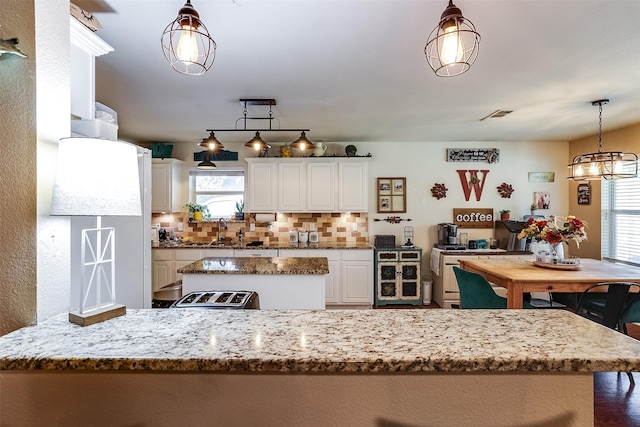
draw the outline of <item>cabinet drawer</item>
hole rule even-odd
[[[201,250],[197,249],[175,249],[175,261],[190,261],[192,262],[203,258]]]
[[[341,250],[319,249],[317,250],[310,250],[309,252],[311,257],[325,257],[330,261],[340,261],[341,259]]]
[[[152,251],[153,255],[153,260],[162,261],[170,261],[172,260],[174,250],[172,249],[155,249]]]
[[[210,249],[204,250],[203,257],[233,257],[234,255],[234,250],[232,249],[224,249],[220,248],[222,249]]]
[[[377,254],[377,260],[383,262],[394,262],[398,261],[398,252],[396,251],[378,251]]]
[[[342,260],[347,261],[356,260],[373,261],[372,250],[360,250],[355,249],[351,250],[342,250]]]

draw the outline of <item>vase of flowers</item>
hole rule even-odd
[[[551,216],[550,220],[530,218],[526,222],[524,227],[517,237],[520,238],[532,239],[538,242],[547,242],[551,247],[552,256],[555,253],[555,259],[564,259],[564,252],[562,245],[564,242],[575,241],[578,248],[580,242],[587,239],[587,235],[585,230],[587,223],[574,216],[570,215],[565,217],[555,216]]]

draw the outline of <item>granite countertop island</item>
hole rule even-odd
[[[178,269],[177,272],[183,274],[249,274],[254,275],[258,274],[267,275],[324,275],[329,273],[328,262],[327,258],[323,257],[315,257],[301,258],[297,257],[285,258],[279,258],[257,257],[253,258],[245,257],[207,257],[187,265]]]
[[[214,249],[221,248],[243,250],[280,249],[323,249],[352,250],[370,250],[374,248],[372,243],[366,242],[351,243],[334,241],[336,242],[302,243],[278,242],[268,242],[262,245],[256,246],[248,246],[249,241],[241,245],[236,243],[219,246],[215,243],[203,242],[179,242],[157,243],[152,245],[152,249],[204,249]]]
[[[433,425],[588,425],[593,423],[593,371],[640,371],[640,342],[565,311],[539,310],[237,310],[158,309],[154,310],[130,310],[127,315],[83,328],[68,322],[65,314],[0,338],[0,401],[3,423],[19,425],[53,422],[55,415],[67,425],[205,425],[213,416],[219,425],[381,425],[382,420],[397,425],[424,425],[426,415]]]
[[[207,257],[178,269],[178,273],[182,274],[182,288],[183,296],[191,292],[208,291],[254,291],[258,293],[260,309],[325,309],[325,275],[329,274],[328,258],[324,257],[291,257],[287,258],[277,257]]]

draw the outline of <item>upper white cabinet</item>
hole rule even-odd
[[[182,210],[181,201],[181,183],[182,161],[177,159],[152,159],[152,185],[151,204],[153,213],[179,212]]]
[[[336,211],[336,203],[335,199],[336,189],[336,183],[335,164],[331,162],[314,163],[306,164],[307,170],[307,174],[308,184],[307,189],[308,193],[307,198],[307,210],[313,212],[330,211]]]
[[[275,162],[270,161],[268,162],[250,162],[248,168],[247,191],[247,210],[251,212],[275,212],[278,210],[277,197],[278,189],[277,187],[278,183],[277,176],[278,170]]]
[[[368,208],[368,172],[366,160],[341,158],[337,160],[321,158],[293,158],[281,159],[258,158],[244,159],[249,163],[247,182],[247,211],[254,212],[366,212]]]

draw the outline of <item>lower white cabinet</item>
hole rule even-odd
[[[336,249],[314,249],[310,250],[282,249],[278,251],[280,257],[327,257],[329,267],[329,274],[325,276],[325,301],[327,305],[373,305],[373,250],[350,249],[346,250]]]
[[[206,257],[230,257],[234,256],[233,249],[164,249],[153,249],[152,254],[152,291],[156,291],[165,286],[182,279],[182,275],[176,272],[178,269]]]
[[[278,257],[278,249],[236,249],[232,251],[234,257]]]

